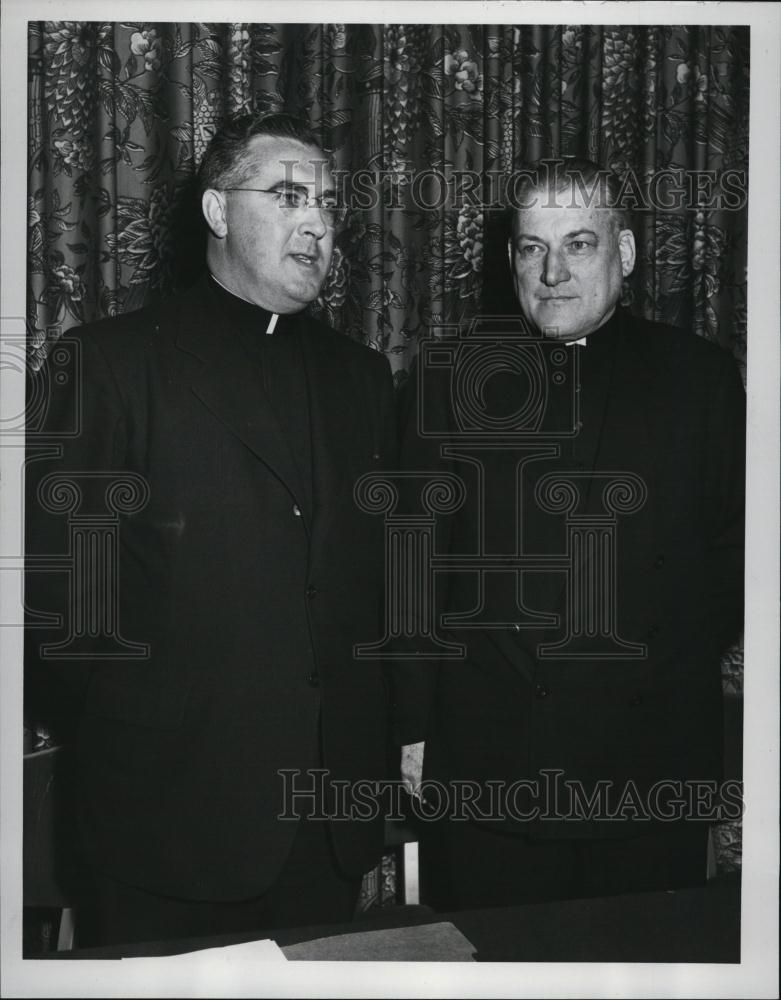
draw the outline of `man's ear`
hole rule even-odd
[[[223,239],[228,233],[224,196],[214,189],[207,189],[202,196],[202,212],[212,234],[219,239]]]
[[[620,231],[618,238],[618,242],[622,268],[622,273],[625,278],[631,274],[634,268],[636,256],[636,248],[634,235],[631,230],[625,229]]]

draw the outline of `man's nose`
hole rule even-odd
[[[571,275],[562,254],[557,252],[549,251],[545,256],[541,278],[544,284],[548,286],[554,286],[561,282],[568,281]]]
[[[327,232],[328,228],[323,218],[322,211],[318,206],[312,205],[303,209],[298,229],[303,233],[310,234],[319,239],[323,237]]]

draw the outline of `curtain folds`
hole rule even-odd
[[[135,308],[190,281],[198,265],[200,223],[191,182],[210,137],[223,118],[245,111],[287,110],[310,120],[341,171],[359,174],[365,192],[338,244],[331,273],[317,307],[337,328],[388,353],[398,373],[408,366],[417,338],[442,325],[467,322],[485,304],[484,283],[490,263],[489,299],[506,267],[501,246],[488,245],[492,219],[485,194],[523,160],[560,155],[586,155],[643,184],[661,170],[669,178],[657,191],[659,206],[638,204],[636,223],[640,254],[627,298],[640,313],[684,326],[731,347],[742,362],[746,351],[746,232],[745,181],[748,167],[749,29],[718,26],[408,25],[32,22],[30,27],[29,320],[36,364],[45,356],[45,343],[75,323]]]

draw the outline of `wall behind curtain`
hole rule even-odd
[[[505,244],[494,233],[495,215],[469,204],[422,209],[412,204],[411,187],[422,170],[509,174],[517,163],[542,156],[585,155],[610,167],[623,177],[666,169],[723,173],[748,170],[749,28],[716,26],[581,26],[32,22],[29,29],[28,308],[32,368],[40,366],[52,341],[74,324],[131,310],[187,284],[197,274],[204,235],[192,181],[210,137],[223,118],[245,111],[289,111],[308,119],[341,170],[379,172],[380,205],[353,214],[337,243],[331,273],[315,310],[344,333],[388,354],[399,382],[403,379],[419,338],[446,324],[464,324],[482,308],[495,312],[507,303]],[[695,201],[688,207],[637,215],[638,263],[624,299],[639,314],[684,326],[731,349],[745,370],[747,213]],[[742,657],[737,648],[724,659],[725,689],[740,693]]]

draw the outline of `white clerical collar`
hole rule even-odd
[[[229,294],[246,302],[251,305],[257,305],[252,303],[240,296],[235,292],[228,288],[211,272],[209,272],[212,279]],[[271,313],[265,334],[269,335],[273,334],[279,318],[279,314],[275,313]]]
[[[587,346],[587,337],[583,336],[585,337],[575,340],[565,341],[566,346],[571,347],[578,345],[583,346]]]

